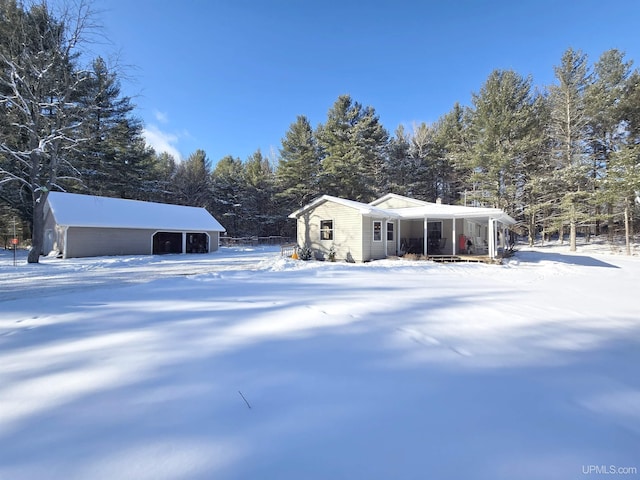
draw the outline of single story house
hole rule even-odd
[[[118,255],[135,255],[181,253],[208,253],[218,249],[220,232],[226,231],[217,220],[204,208],[59,192],[50,192],[47,197],[44,213],[44,225],[43,254],[56,253],[64,258]]]
[[[514,219],[500,209],[447,205],[423,201],[390,193],[369,203],[364,203],[327,195],[321,196],[288,216],[297,220],[297,245],[310,247],[316,258],[325,258],[333,249],[336,259],[360,262],[412,253],[429,256],[444,255],[456,255],[466,253],[479,254],[494,258],[501,254],[508,241],[508,227],[516,223]]]

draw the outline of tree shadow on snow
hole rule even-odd
[[[553,253],[549,252],[518,252],[515,258],[527,263],[553,262],[579,266],[601,267],[612,268],[620,268],[614,265],[586,255]]]
[[[638,327],[615,328],[624,318],[601,330],[601,319],[585,319],[571,327],[551,317],[546,323],[487,323],[485,317],[509,316],[497,301],[519,292],[488,285],[469,292],[455,291],[432,276],[409,276],[405,285],[383,282],[362,287],[345,273],[300,271],[281,275],[276,272],[251,275],[156,281],[152,290],[144,286],[105,291],[86,299],[62,301],[56,311],[80,318],[76,323],[44,325],[15,343],[14,350],[28,349],[31,358],[14,357],[31,367],[29,382],[17,379],[11,398],[36,398],[35,407],[12,405],[19,418],[0,434],[0,477],[20,479],[56,476],[71,479],[141,478],[238,480],[248,478],[296,479],[365,478],[372,480],[395,478],[556,479],[578,477],[584,464],[630,465],[639,444],[635,405],[640,388],[632,372],[638,358]],[[522,262],[554,261],[579,265],[613,267],[589,257],[519,252]],[[420,295],[402,296],[415,280],[426,283]],[[330,282],[315,278],[321,273],[335,276]],[[52,382],[59,384],[45,392],[38,388]],[[37,399],[42,395],[55,397],[49,403]],[[478,320],[464,322],[467,315]]]

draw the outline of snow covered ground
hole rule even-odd
[[[91,480],[264,479],[572,479],[613,474],[640,479],[640,259],[582,248],[577,255],[558,245],[533,249],[523,248],[503,266],[386,260],[363,264],[305,262],[282,259],[274,248],[228,249],[211,254],[59,260],[47,257],[38,265],[26,265],[24,252],[14,268],[10,251],[0,255],[0,480],[39,479]]]

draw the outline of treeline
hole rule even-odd
[[[625,233],[629,243],[639,216],[637,199],[640,185],[640,75],[617,49],[604,52],[593,65],[582,52],[568,49],[554,68],[555,83],[536,88],[530,78],[508,70],[494,70],[466,107],[458,104],[436,122],[397,128],[392,135],[384,128],[373,107],[363,105],[344,94],[328,109],[327,120],[313,128],[306,116],[298,116],[283,136],[277,158],[266,158],[259,150],[245,160],[228,156],[213,163],[201,149],[182,162],[146,146],[131,98],[122,95],[117,72],[102,58],[94,58],[88,67],[81,64],[84,45],[91,33],[92,13],[86,3],[54,15],[45,2],[26,9],[14,0],[0,0],[0,219],[6,230],[10,216],[17,215],[31,230],[34,247],[28,261],[38,261],[36,252],[42,237],[42,209],[48,191],[58,190],[207,207],[232,236],[292,235],[294,226],[286,215],[323,193],[366,202],[388,191],[429,201],[439,198],[445,203],[501,207],[518,220],[522,235],[568,233],[573,249],[577,234]]]
[[[292,235],[293,225],[285,220],[288,214],[323,193],[367,202],[389,191],[429,201],[502,208],[518,220],[518,230],[532,241],[536,235],[568,234],[571,249],[575,249],[577,235],[625,235],[628,247],[639,217],[640,169],[640,75],[617,49],[607,51],[591,66],[583,53],[569,48],[554,68],[556,83],[545,87],[534,87],[532,80],[513,71],[494,70],[467,106],[456,105],[436,123],[414,125],[409,132],[401,125],[389,136],[372,107],[366,107],[344,94],[329,109],[326,121],[313,128],[305,116],[298,116],[282,139],[278,158],[268,160],[258,151],[245,161],[230,157],[222,158],[213,169],[201,150],[176,167],[168,177],[169,201],[205,206],[223,221],[230,235]]]

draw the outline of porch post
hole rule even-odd
[[[401,223],[401,219],[399,218],[398,217],[397,225],[396,244],[396,251],[398,255],[400,255],[401,249],[401,226],[400,228]]]
[[[185,254],[186,252],[187,237],[187,233],[186,232],[182,232],[182,253]]]
[[[388,246],[387,248],[388,242],[388,219],[386,218],[382,221],[384,221],[384,229],[382,229],[383,235],[384,258],[387,258],[388,254]]]
[[[493,218],[489,218],[488,225],[488,253],[490,258],[495,258],[495,226]]]
[[[452,255],[456,256],[457,252],[457,246],[456,225],[456,219],[454,216],[453,220],[452,237],[451,242],[452,240]]]
[[[508,229],[506,225],[507,224],[500,223],[501,235],[501,241],[500,241],[503,257],[505,253],[506,253],[508,245]]]
[[[428,243],[427,232],[428,220],[426,216],[424,218],[423,235],[423,239],[424,255],[427,256],[428,252]]]

